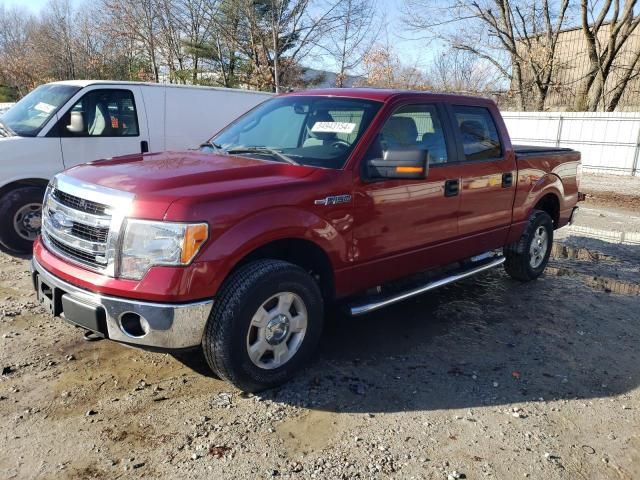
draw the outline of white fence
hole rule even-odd
[[[566,112],[502,112],[504,118],[514,144],[528,144],[546,146],[568,147],[581,151],[584,170],[606,173],[628,175],[640,175],[640,113],[615,112],[608,113]]]

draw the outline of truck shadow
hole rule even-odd
[[[496,270],[425,295],[417,299],[356,319],[338,315],[328,321],[318,360],[292,382],[262,395],[275,401],[300,404],[313,409],[340,412],[366,413],[469,408],[491,405],[506,405],[521,402],[573,398],[601,398],[629,392],[640,384],[640,352],[637,348],[640,332],[637,313],[640,309],[639,260],[629,264],[625,260],[640,259],[640,247],[624,245],[626,257],[622,264],[610,256],[586,256],[589,263],[584,272],[575,267],[580,259],[559,254],[546,274],[535,282],[524,284],[513,281],[501,270]],[[590,249],[606,251],[615,246],[589,238]],[[621,275],[624,286],[618,295],[613,287]],[[635,272],[635,283],[626,278]],[[601,277],[593,275],[594,268]]]

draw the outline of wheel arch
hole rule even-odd
[[[1,198],[8,193],[20,187],[33,186],[45,188],[48,185],[49,181],[48,179],[38,178],[25,178],[27,179],[15,180],[0,187],[0,198]]]
[[[273,239],[258,246],[247,252],[238,260],[227,274],[225,279],[239,268],[253,261],[264,259],[283,260],[303,268],[318,282],[325,301],[332,301],[335,296],[335,281],[333,264],[327,252],[318,244],[309,239],[297,237],[282,237],[284,238]]]
[[[559,224],[560,216],[563,206],[564,190],[564,186],[560,177],[552,173],[547,173],[535,183],[529,194],[529,208],[526,217],[530,217],[534,210],[542,210],[549,214],[553,221],[555,229]]]
[[[554,192],[550,192],[543,195],[537,202],[533,208],[535,210],[540,210],[546,212],[551,218],[553,221],[555,229],[559,223],[560,217],[560,200],[558,195]]]

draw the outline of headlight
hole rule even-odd
[[[125,278],[139,280],[144,276],[150,267],[162,265],[189,265],[208,238],[208,225],[204,223],[190,224],[128,219],[126,224],[120,259],[120,277]]]

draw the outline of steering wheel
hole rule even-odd
[[[338,149],[347,149],[351,147],[351,145],[347,142],[343,140],[335,140],[335,141],[331,143],[331,147]]]

